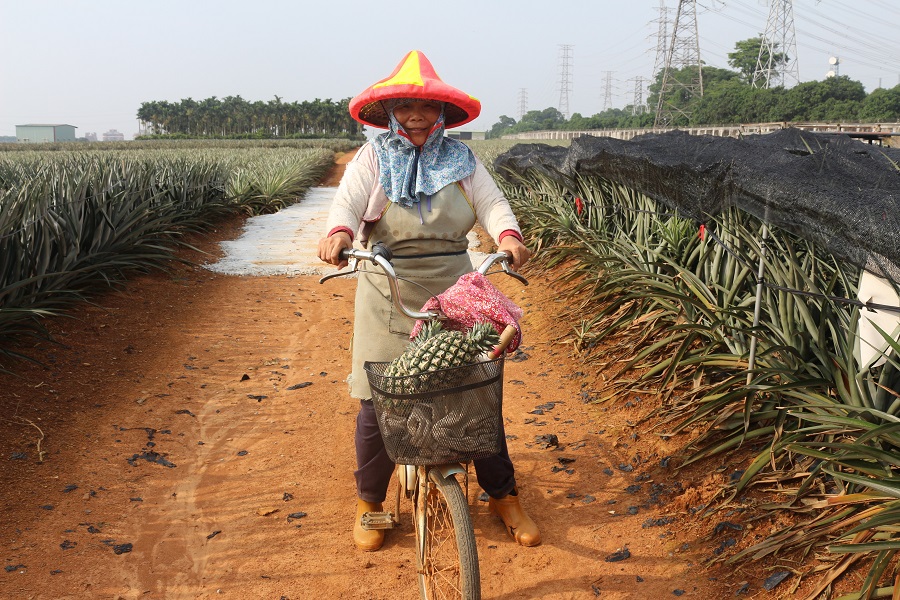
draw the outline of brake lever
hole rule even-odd
[[[349,270],[345,270],[334,273],[329,274],[320,278],[319,283],[322,284],[331,279],[344,276],[350,275],[358,270],[358,260],[356,257],[352,257],[348,262]]]
[[[504,261],[501,264],[501,269],[508,275],[516,279],[526,286],[529,285],[528,280],[518,273],[510,268],[508,262]]]

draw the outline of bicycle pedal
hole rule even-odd
[[[361,525],[364,530],[381,529],[389,529],[394,527],[395,523],[393,515],[391,512],[364,512],[361,517]]]

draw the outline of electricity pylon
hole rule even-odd
[[[613,71],[604,71],[603,88],[604,89],[603,112],[607,111],[612,105],[612,77]]]
[[[762,87],[766,88],[775,87],[779,85],[787,87],[789,83],[799,83],[799,72],[792,4],[792,0],[770,0],[770,8],[765,31],[761,43],[756,66],[751,83],[753,87]],[[780,54],[785,54],[785,60],[776,63],[776,57]]]
[[[569,95],[572,85],[570,71],[572,64],[572,45],[560,45],[560,91],[559,112],[563,115],[565,119],[569,119]]]
[[[667,127],[675,116],[679,115],[690,121],[690,112],[684,101],[693,97],[703,97],[702,67],[700,59],[699,39],[697,23],[696,0],[679,0],[666,59],[666,64],[659,92],[654,127]],[[682,71],[681,82],[675,75],[675,71]],[[682,102],[675,102],[680,98]]]
[[[520,121],[528,111],[528,94],[526,88],[520,88],[518,96],[518,116]]]
[[[656,36],[657,43],[656,50],[656,54],[652,76],[656,78],[659,73],[665,68],[667,55],[668,33],[668,27],[669,23],[668,18],[669,9],[665,5],[665,0],[660,0],[659,13],[659,18],[653,22],[658,23],[658,28]]]
[[[643,97],[644,83],[645,79],[641,76],[637,76],[637,77],[629,79],[628,82],[634,82],[633,95],[631,107],[632,107],[632,115],[642,114],[646,111],[646,107],[643,102]]]

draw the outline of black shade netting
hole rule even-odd
[[[881,276],[900,281],[900,169],[900,150],[867,144],[843,134],[814,133],[791,128],[764,135],[750,135],[741,139],[691,134],[679,131],[637,136],[628,142],[606,137],[583,136],[573,140],[569,148],[539,144],[518,144],[497,158],[493,164],[500,174],[514,182],[513,174],[524,176],[530,168],[566,186],[575,178],[598,178],[621,184],[644,194],[677,211],[682,216],[702,223],[733,206],[777,227],[811,241],[839,257]]]
[[[459,367],[400,377],[384,376],[383,372],[390,363],[384,362],[366,362],[364,366],[371,389],[373,403],[386,450],[392,461],[400,464],[427,465],[469,461],[494,455],[500,452],[502,429],[503,358]]]

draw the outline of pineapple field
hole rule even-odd
[[[0,458],[5,461],[0,490],[4,560],[0,598],[418,598],[408,505],[379,553],[357,553],[350,534],[354,503],[352,434],[357,408],[347,393],[354,280],[337,279],[322,286],[314,276],[234,277],[202,268],[222,255],[221,241],[237,239],[247,216],[275,211],[311,185],[336,185],[348,148],[173,147],[70,153],[0,153],[0,276],[0,337],[17,340],[0,349]],[[814,358],[832,358],[825,333],[852,327],[825,298],[799,301],[784,290],[768,290],[780,336],[761,337],[748,399],[746,355],[756,326],[745,298],[759,224],[739,214],[725,214],[715,233],[742,253],[700,249],[693,223],[666,216],[646,197],[616,186],[569,189],[547,177],[508,181],[499,176],[539,254],[525,272],[532,285],[491,278],[524,311],[522,344],[505,366],[504,419],[524,504],[544,533],[542,546],[522,549],[509,538],[475,485],[469,489],[485,598],[700,598],[859,597],[860,589],[880,598],[892,573],[895,504],[891,444],[896,427],[835,406],[832,382],[858,381],[845,392],[862,407],[890,414],[892,396],[884,387],[849,375],[851,348],[839,353],[847,362],[819,365]],[[776,231],[769,245],[793,259],[779,274],[786,289],[810,279],[829,296],[855,289],[855,271]],[[473,144],[488,165],[510,144]],[[699,255],[703,264],[686,267],[678,260]]]

